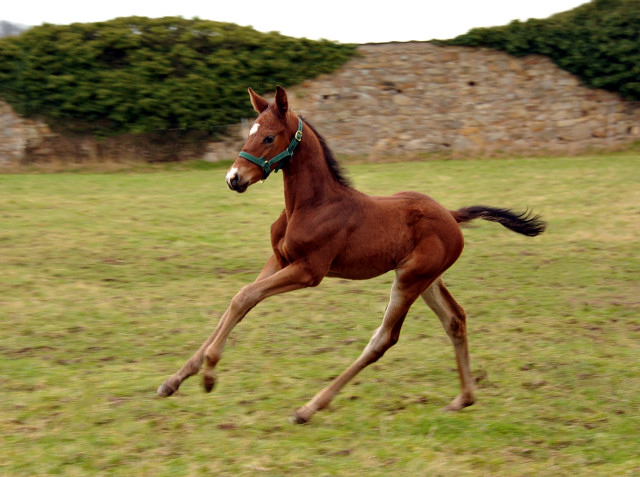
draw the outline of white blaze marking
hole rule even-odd
[[[257,123],[254,123],[249,133],[249,137],[250,136],[256,133],[258,130],[260,126],[260,124],[256,122]]]
[[[225,178],[227,182],[228,184],[232,178],[237,174],[238,170],[236,167],[232,167],[228,172]]]

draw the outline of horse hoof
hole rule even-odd
[[[162,397],[169,397],[177,390],[169,386],[167,382],[164,382],[157,390],[157,394]]]
[[[307,418],[302,416],[296,411],[293,416],[290,417],[290,423],[293,424],[306,424],[308,423],[310,418]]]
[[[449,412],[456,412],[474,404],[475,400],[472,396],[459,396],[453,400],[450,404],[443,408],[442,407],[442,411]]]
[[[214,387],[215,383],[215,377],[206,375],[203,378],[203,386],[206,393],[207,393],[211,392]]]

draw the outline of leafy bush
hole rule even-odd
[[[594,0],[572,10],[552,16],[547,19],[531,19],[525,22],[516,21],[502,27],[472,29],[467,33],[451,40],[440,41],[436,43],[447,45],[484,46],[503,50],[513,55],[542,54],[548,56],[560,67],[578,76],[588,85],[617,92],[630,99],[640,100],[640,0]]]
[[[0,95],[24,116],[39,116],[77,131],[92,131],[100,135],[147,132],[166,129],[182,129],[214,132],[222,125],[229,125],[253,113],[247,98],[248,85],[259,91],[270,91],[278,84],[289,86],[320,74],[333,71],[355,54],[355,46],[287,37],[276,33],[261,33],[247,27],[196,19],[127,17],[105,22],[59,26],[46,24],[29,30],[20,36],[0,40]]]

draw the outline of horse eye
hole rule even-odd
[[[266,144],[271,144],[274,142],[275,138],[275,136],[271,135],[269,135],[265,137],[263,141]]]

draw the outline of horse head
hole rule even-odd
[[[246,142],[238,156],[226,175],[226,181],[230,189],[242,193],[251,185],[266,178],[273,170],[278,171],[286,161],[293,155],[293,151],[302,138],[302,123],[289,110],[286,92],[282,87],[277,86],[275,100],[272,104],[249,88],[249,93],[252,105],[259,115],[251,128]],[[296,132],[296,121],[299,127]]]

